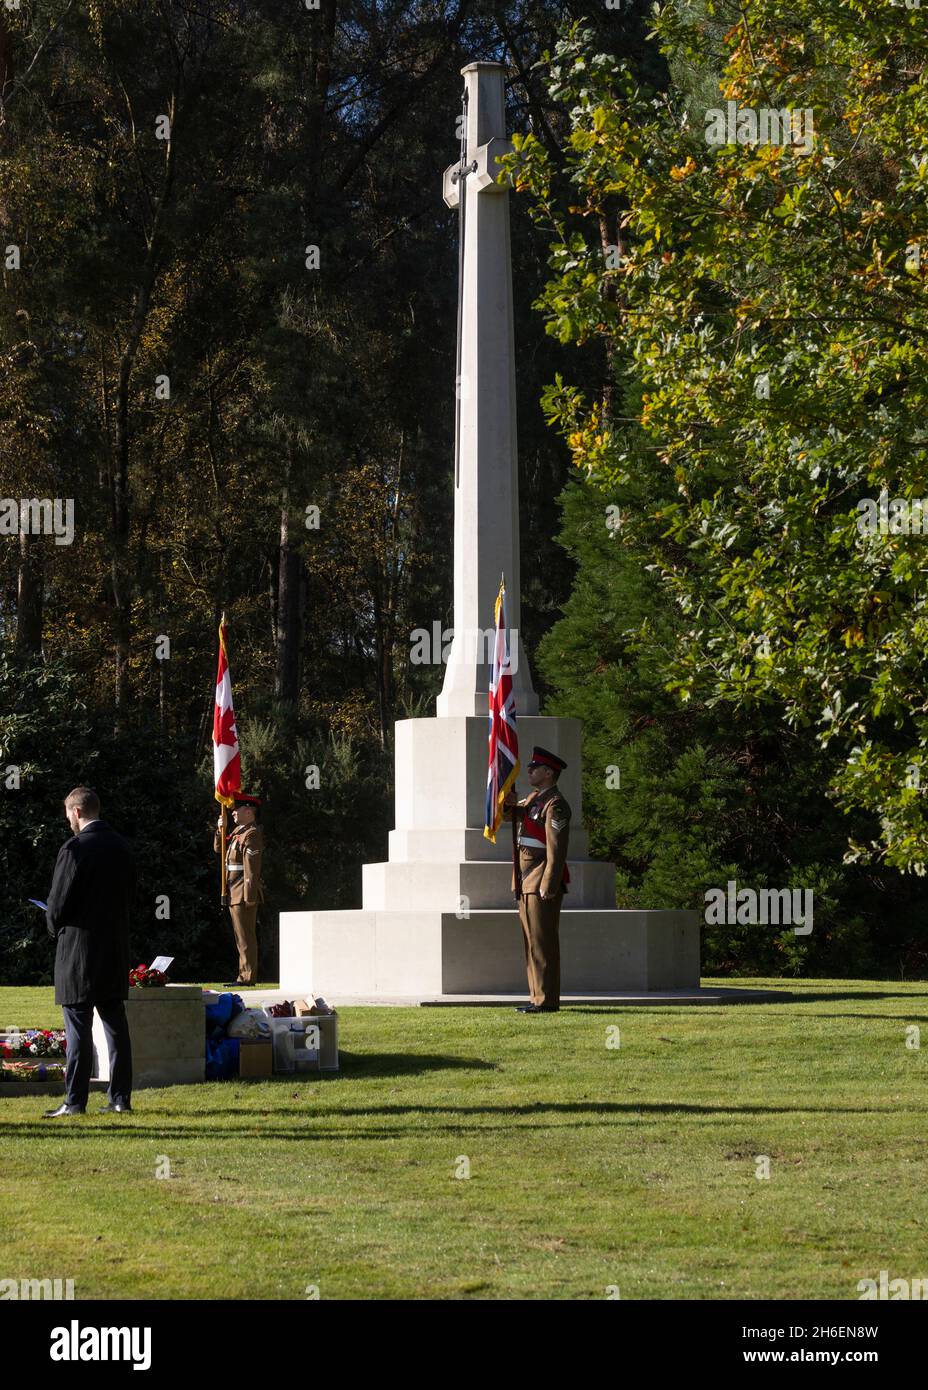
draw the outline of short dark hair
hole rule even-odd
[[[78,786],[69,793],[65,800],[65,808],[78,808],[82,819],[91,819],[99,815],[100,807],[100,800],[95,790],[87,786]]]

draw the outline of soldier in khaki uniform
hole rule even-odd
[[[518,898],[531,1003],[519,1007],[520,1013],[556,1012],[560,1005],[560,973],[559,920],[562,901],[569,879],[567,859],[571,810],[557,786],[557,778],[567,763],[544,748],[534,747],[527,774],[534,791],[520,802],[511,789],[502,807],[503,820],[516,820],[517,840],[512,887]]]
[[[226,841],[227,890],[234,933],[239,956],[238,978],[232,984],[237,986],[250,985],[257,982],[257,946],[256,923],[257,910],[264,897],[261,870],[264,843],[262,830],[256,823],[257,812],[261,804],[259,798],[242,794],[236,797],[232,813],[235,826]],[[222,819],[221,815],[214,839],[214,850],[220,851]]]

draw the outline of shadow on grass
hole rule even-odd
[[[341,1072],[328,1074],[333,1079],[340,1074],[354,1078],[390,1077],[453,1069],[494,1071],[499,1069],[498,1063],[481,1058],[459,1057],[438,1054],[396,1053],[379,1053],[363,1054],[339,1049],[339,1059]],[[285,1081],[287,1076],[276,1078]]]
[[[653,1015],[676,1015],[689,1010],[709,1011],[742,1007],[756,1010],[817,1003],[902,1000],[907,1001],[928,999],[928,992],[898,992],[894,990],[881,991],[793,992],[784,990],[775,997],[769,995],[753,1000],[739,999],[691,1004],[687,1000],[676,1005],[623,1003],[586,1005],[562,1005],[561,1012],[589,1015],[610,1014],[620,1011],[634,1010]],[[858,1016],[877,1019],[879,1014]]]
[[[881,990],[851,991],[811,992],[796,990],[791,993],[786,992],[787,997],[770,999],[760,1002],[776,1005],[786,1002],[797,1003],[814,1003],[840,1001],[850,1001],[896,999],[911,999],[928,998],[928,989],[918,993],[911,991],[897,991],[893,989]]]
[[[106,1137],[165,1140],[210,1137],[220,1141],[243,1137],[299,1142],[311,1139],[345,1141],[360,1138],[395,1138],[423,1132],[421,1119],[412,1125],[385,1125],[370,1129],[348,1128],[304,1130],[295,1134],[292,1128],[270,1127],[260,1122],[269,1116],[306,1120],[383,1117],[390,1118],[453,1115],[457,1123],[429,1126],[425,1136],[461,1133],[461,1119],[498,1116],[510,1122],[499,1126],[480,1125],[480,1133],[513,1129],[512,1122],[522,1118],[538,1121],[546,1117],[591,1117],[590,1123],[601,1124],[603,1116],[634,1119],[643,1116],[693,1115],[711,1117],[785,1115],[873,1115],[898,1113],[898,1107],[800,1106],[754,1104],[709,1106],[683,1103],[541,1102],[517,1106],[408,1104],[362,1107],[310,1107],[305,1111],[272,1108],[261,1110],[217,1107],[191,1119],[208,1118],[212,1123],[205,1127],[177,1125],[177,1113],[154,1108],[138,1112],[139,1119],[169,1116],[175,1123],[170,1127],[139,1124],[133,1119],[109,1119],[90,1128],[81,1118],[98,1118],[91,1115],[53,1123],[49,1121],[0,1122],[0,1134],[7,1130],[18,1135],[61,1137],[62,1132],[78,1140]],[[247,1125],[229,1125],[229,1117],[252,1121]]]
[[[895,1013],[891,1014],[879,1013],[868,1014],[860,1013],[835,1013],[823,1012],[803,1016],[810,1018],[833,1019],[858,1019],[875,1023],[897,1022],[901,1023],[924,1022],[928,1023],[928,1016],[906,1013]]]

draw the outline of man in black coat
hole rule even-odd
[[[81,1114],[86,1111],[93,1058],[92,1023],[95,1006],[105,1030],[110,1061],[110,1082],[107,1111],[123,1112],[131,1109],[132,1064],[130,1039],[124,1001],[128,996],[129,956],[129,918],[136,886],[136,867],[129,844],[100,818],[100,801],[93,789],[80,786],[68,794],[64,809],[74,836],[59,851],[47,906],[48,932],[57,943],[55,966],[55,1002],[63,1007],[66,1036],[66,1102],[45,1115],[51,1117]]]

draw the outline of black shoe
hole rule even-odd
[[[532,1004],[525,1006],[520,1006],[518,1011],[527,1014],[534,1014],[542,1012],[555,1012],[559,1011],[559,1006],[541,1005]]]
[[[132,1113],[131,1104],[120,1102],[110,1102],[105,1106],[99,1107],[99,1113],[107,1113],[111,1112],[120,1113]]]
[[[78,1115],[86,1113],[86,1108],[82,1106],[71,1106],[66,1103],[62,1103],[58,1108],[44,1112],[44,1117],[51,1118]]]

